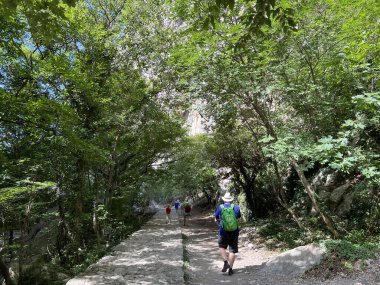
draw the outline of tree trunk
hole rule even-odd
[[[274,186],[273,185],[276,194],[276,198],[279,203],[291,216],[294,221],[298,226],[300,228],[303,230],[308,231],[308,230],[299,219],[295,213],[289,206],[282,189],[280,188],[282,187]]]
[[[57,192],[58,197],[57,201],[58,207],[59,220],[58,225],[58,231],[56,239],[56,249],[58,253],[59,259],[61,264],[65,264],[66,262],[66,257],[64,251],[66,244],[67,246],[68,240],[68,232],[66,223],[65,218],[65,212],[63,202],[63,193],[61,193],[61,187],[62,186],[58,185],[58,194]]]
[[[283,188],[282,180],[278,170],[277,162],[273,161],[272,165],[273,164],[277,181],[272,180],[272,185],[275,191],[276,195],[276,197],[281,206],[286,209],[286,210],[291,216],[298,226],[300,228],[306,231],[308,231],[308,230],[299,219],[295,213],[289,206]]]
[[[93,211],[92,224],[93,230],[96,235],[97,239],[97,242],[100,243],[101,239],[102,236],[100,227],[97,213],[99,197],[98,177],[96,173],[95,172],[94,179],[92,190],[94,194],[93,201]],[[89,187],[91,187],[90,174],[89,172],[88,174],[88,179]]]
[[[252,213],[254,213],[258,210],[255,207],[255,205],[252,193],[252,186],[250,184],[243,186],[243,190],[246,197],[246,202],[247,200],[248,207]]]
[[[84,238],[83,233],[84,233],[83,228],[83,221],[82,223],[83,216],[84,192],[85,186],[86,188],[85,181],[86,177],[85,176],[85,163],[83,155],[80,153],[78,159],[76,163],[76,177],[74,181],[74,185],[73,185],[75,193],[74,194],[74,217],[73,216],[74,221],[74,225],[73,229],[74,241],[78,244],[76,245],[81,245]]]
[[[289,213],[300,228],[304,230],[308,230],[301,222],[294,212],[289,206],[284,191],[283,193],[283,188],[282,179],[278,170],[278,166],[275,158],[272,164],[273,164],[275,171],[275,175],[277,180],[273,186],[275,190],[277,200],[279,201],[280,205],[284,207]],[[277,141],[277,135],[266,113],[255,95],[252,99],[252,104],[253,108],[266,129],[268,135],[272,137]]]
[[[205,196],[207,200],[207,204],[210,205],[212,204],[212,198],[210,194],[208,192],[206,187],[206,189],[202,188],[201,190]]]
[[[319,205],[315,197],[315,191],[313,187],[308,181],[305,176],[303,171],[294,159],[292,159],[292,164],[296,171],[304,187],[305,192],[307,193],[311,201],[313,207],[321,217],[328,229],[333,235],[336,239],[340,236],[339,232],[335,229],[334,223],[331,217],[320,209]]]
[[[2,258],[2,256],[0,256],[0,273],[3,277],[6,285],[14,285],[14,283],[12,279],[11,278],[10,274],[9,269],[5,263],[4,262]]]
[[[256,211],[253,198],[253,192],[252,194],[253,188],[253,184],[252,177],[249,177],[248,173],[247,173],[242,164],[243,163],[239,163],[239,170],[240,174],[243,176],[244,181],[241,181],[240,177],[238,177],[239,183],[241,186],[244,192],[248,206],[249,209],[252,213]]]
[[[8,244],[11,245],[13,244],[14,238],[14,230],[12,229],[10,230],[9,231],[8,240]]]

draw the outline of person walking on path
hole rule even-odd
[[[218,244],[220,253],[224,261],[222,272],[228,272],[229,276],[233,274],[233,265],[236,257],[236,253],[238,253],[238,247],[239,227],[237,219],[241,218],[240,208],[235,204],[231,204],[234,198],[228,191],[221,199],[225,202],[218,206],[214,214],[215,222],[219,224]],[[229,252],[227,255],[227,247],[229,247]]]
[[[177,199],[174,204],[175,209],[178,216],[178,210],[180,206],[180,202],[179,199]]]
[[[166,215],[167,223],[170,224],[171,224],[171,206],[168,204],[165,210],[166,210]]]
[[[190,217],[191,212],[192,208],[191,202],[189,198],[187,197],[182,206],[183,206],[184,210],[184,221],[183,225],[186,226],[186,222]]]

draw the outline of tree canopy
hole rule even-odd
[[[300,1],[282,0],[193,0],[189,1],[63,0],[13,1],[1,0],[0,6],[0,225],[4,247],[0,252],[1,268],[15,267],[16,254],[20,264],[33,264],[33,241],[42,228],[51,231],[46,258],[75,273],[94,260],[87,256],[99,256],[108,245],[125,237],[137,225],[132,222],[151,201],[166,203],[183,196],[205,197],[210,204],[219,190],[235,191],[243,205],[246,219],[265,217],[274,212],[281,212],[305,232],[315,228],[325,230],[326,236],[341,237],[350,229],[378,236],[380,165],[380,95],[379,86],[380,42],[380,7],[376,0],[340,1],[325,0]],[[190,110],[195,108],[207,123],[202,134],[190,136],[186,126]],[[344,183],[348,188],[341,204],[336,204],[331,193]],[[8,285],[16,281],[0,270]],[[332,177],[335,186],[332,190],[326,181]],[[19,277],[24,270],[19,266]],[[222,185],[227,178],[229,185]]]

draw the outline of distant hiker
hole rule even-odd
[[[178,216],[178,210],[180,206],[180,202],[179,199],[177,199],[174,204],[175,209]]]
[[[168,224],[172,223],[171,222],[171,206],[168,204],[165,210],[166,210],[166,219]]]
[[[182,206],[184,209],[184,221],[183,225],[186,226],[186,220],[188,220],[191,214],[192,207],[191,202],[189,199],[186,199]]]
[[[217,191],[214,199],[213,204],[214,208],[217,204],[219,204],[220,197],[220,193],[221,192]]]
[[[228,191],[222,198],[224,204],[219,205],[216,210],[214,215],[215,221],[219,224],[219,228],[218,243],[220,254],[224,261],[222,272],[226,272],[228,269],[228,274],[231,275],[233,274],[233,266],[235,259],[235,254],[238,253],[238,248],[239,226],[237,219],[241,217],[239,206],[235,204],[230,203],[235,199]],[[228,245],[229,247],[229,255],[226,251]]]

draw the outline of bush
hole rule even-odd
[[[345,239],[346,240],[355,244],[358,244],[366,242],[368,239],[368,237],[366,233],[363,229],[359,229],[361,230],[353,230],[350,232],[344,237]]]
[[[62,285],[65,283],[62,281],[57,281],[59,280],[58,276],[57,269],[49,266],[50,265],[40,263],[36,263],[28,267],[23,270],[19,277],[17,285]]]
[[[365,264],[364,260],[375,258],[380,248],[378,244],[369,242],[358,244],[345,240],[325,240],[320,243],[326,247],[326,255],[320,264],[316,267],[310,270],[307,275],[326,279],[331,278],[340,273],[349,274],[353,273],[356,270],[361,270]]]
[[[328,257],[329,256],[334,256],[343,261],[355,262],[355,261],[359,260],[375,258],[376,254],[379,252],[380,248],[378,244],[374,243],[366,242],[362,244],[356,244],[346,240],[326,240],[321,243],[326,247]]]
[[[365,230],[365,235],[376,235],[380,233],[380,189],[375,187],[371,187],[367,182],[361,182],[356,185],[354,189],[354,198],[351,210],[347,218],[349,227],[360,230],[360,229]]]
[[[263,237],[267,241],[273,240],[273,244],[267,244],[268,247],[272,247],[274,245],[283,249],[288,249],[307,244],[307,243],[311,242],[311,239],[307,237],[304,231],[298,228],[291,227],[288,223],[280,223],[271,221],[267,224],[258,230],[259,235]]]
[[[278,223],[272,222],[274,223],[268,223],[267,225],[260,229],[260,235],[264,236],[265,237],[271,237],[275,236],[280,232],[282,231],[282,225]]]

